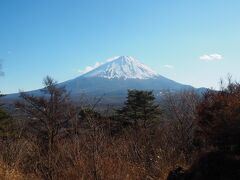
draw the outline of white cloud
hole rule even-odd
[[[77,71],[81,74],[84,74],[91,71],[96,68],[103,64],[104,63],[98,62],[96,62],[95,65],[91,66],[87,66],[84,70],[79,70]]]
[[[174,68],[174,66],[166,64],[167,65],[164,65],[165,68],[172,69]]]
[[[110,58],[106,60],[106,62],[110,62],[120,57],[121,56],[116,56],[111,58]]]
[[[223,56],[219,54],[215,53],[216,54],[206,54],[199,57],[200,60],[207,61],[218,61],[223,59]]]
[[[105,60],[107,61],[101,62],[96,62],[95,65],[91,66],[84,67],[86,68],[83,70],[78,70],[78,73],[80,73],[80,75],[84,74],[91,71],[96,68],[102,65],[103,64],[107,63],[105,62],[110,62],[116,59],[117,58],[121,56],[116,56],[114,57],[113,57],[109,59]]]

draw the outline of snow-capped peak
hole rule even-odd
[[[107,62],[87,73],[82,75],[82,77],[97,77],[111,79],[117,79],[115,78],[124,79],[148,79],[155,78],[159,75],[158,74],[150,68],[140,62],[132,57],[128,56],[119,56],[107,60]]]

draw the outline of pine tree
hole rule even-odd
[[[158,105],[155,104],[155,98],[152,91],[151,91],[130,90],[129,89],[126,103],[125,101],[124,106],[122,109],[117,111],[117,112],[121,119],[123,125],[128,126],[133,126],[136,128],[140,127],[147,128],[151,126],[156,123],[161,112]]]
[[[145,169],[149,172],[153,172],[154,167],[154,161],[151,161],[156,158],[154,138],[159,120],[159,117],[161,113],[159,105],[155,104],[155,98],[152,91],[129,90],[126,102],[125,101],[124,106],[121,110],[117,111],[119,116],[118,119],[121,124],[125,127],[133,127],[133,132],[129,128],[131,134],[135,134],[133,136],[134,145],[130,148],[132,148],[137,152],[141,152],[136,159],[141,158]]]

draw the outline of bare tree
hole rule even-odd
[[[89,107],[80,108],[79,115],[78,117],[81,128],[84,128],[87,133],[86,139],[88,143],[85,144],[86,150],[88,152],[87,155],[88,157],[91,170],[91,175],[94,180],[102,179],[100,174],[99,171],[100,167],[99,162],[100,152],[104,150],[103,146],[105,141],[106,143],[106,134],[104,131],[105,121],[106,121],[104,117],[102,117],[100,113],[96,112],[95,109],[99,104],[101,101],[103,97],[100,97],[94,100],[96,101],[91,105],[87,106]]]
[[[166,97],[164,103],[165,101],[165,109],[171,130],[172,137],[171,141],[175,147],[179,150],[179,153],[183,153],[189,157],[194,147],[194,133],[196,129],[197,125],[196,126],[197,106],[200,101],[200,96],[193,91],[184,91],[175,94],[169,93]]]
[[[20,96],[23,100],[22,102],[17,102],[16,107],[20,109],[26,116],[28,120],[27,121],[28,129],[27,127],[28,134],[31,139],[36,139],[36,144],[38,145],[41,156],[47,156],[47,164],[44,171],[48,172],[44,176],[44,178],[49,179],[53,179],[53,157],[56,150],[56,145],[58,140],[64,136],[70,127],[70,120],[75,117],[75,112],[71,102],[69,98],[69,94],[66,92],[65,88],[58,86],[56,81],[49,77],[45,77],[44,82],[45,87],[40,91],[45,94],[41,96],[36,96],[25,93],[22,92]]]
[[[200,127],[198,133],[199,139],[206,143],[206,145],[215,147],[217,150],[222,151],[240,154],[240,142],[239,138],[240,134],[240,83],[236,82],[232,83],[231,78],[228,79],[228,84],[219,91],[207,91],[204,95],[202,100],[198,107],[198,120],[197,122]]]

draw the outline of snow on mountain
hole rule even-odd
[[[119,56],[109,60],[104,64],[103,64],[89,72],[86,73],[81,76],[87,78],[94,77],[110,79],[149,79],[156,78],[160,75],[154,71],[150,68],[140,62],[132,57],[128,56]]]
[[[68,92],[70,92],[71,96],[74,100],[84,97],[90,97],[105,96],[105,100],[106,104],[116,103],[116,104],[125,99],[127,95],[127,91],[130,89],[146,90],[150,90],[155,93],[156,97],[162,97],[165,93],[172,92],[177,92],[183,90],[196,90],[199,94],[207,90],[205,88],[197,89],[191,86],[182,84],[167,78],[155,72],[150,68],[131,57],[127,56],[120,56],[108,60],[94,69],[82,75],[70,80],[63,82],[58,85],[61,87],[65,87]],[[18,98],[19,94],[18,93],[4,97],[10,100]],[[27,92],[35,95],[42,95],[42,91],[38,90]]]

